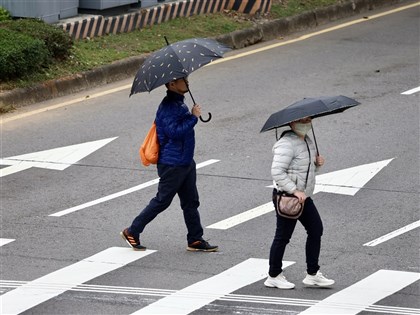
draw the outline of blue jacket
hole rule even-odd
[[[162,101],[157,111],[155,120],[160,148],[159,153],[158,164],[162,164],[174,166],[190,165],[193,160],[195,145],[195,138],[194,127],[198,121],[197,117],[191,114],[187,106],[184,102],[184,96],[168,90],[167,95]]]

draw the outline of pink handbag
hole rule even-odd
[[[298,198],[296,196],[283,192],[277,192],[275,200],[275,206],[277,213],[281,216],[291,219],[297,219],[302,214],[304,206],[304,204],[299,202]]]

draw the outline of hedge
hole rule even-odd
[[[5,28],[17,32],[25,34],[38,39],[44,42],[52,57],[59,60],[65,59],[70,55],[73,44],[73,40],[64,30],[44,22],[44,21],[36,19],[20,19],[18,20],[13,20],[0,22],[0,28]]]
[[[0,29],[0,80],[2,80],[17,77],[22,77],[45,66],[47,66],[50,60],[50,54],[43,41],[30,37],[30,36],[6,29]]]
[[[11,20],[11,18],[10,14],[7,10],[0,6],[0,21]]]

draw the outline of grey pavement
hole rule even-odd
[[[416,2],[411,0],[353,0],[303,13],[299,15],[260,23],[251,28],[217,36],[216,39],[234,49],[238,49],[275,38],[314,28],[335,21],[388,6]],[[24,106],[83,91],[106,84],[133,77],[145,59],[147,55],[141,55],[132,57],[88,71],[62,78],[37,84],[27,88],[20,88],[0,93],[0,113]]]

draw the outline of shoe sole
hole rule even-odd
[[[133,250],[138,251],[145,251],[146,249],[147,248],[141,245],[139,245],[140,247],[141,248],[133,247],[130,243],[126,238],[123,232],[120,232],[120,235],[123,239]]]
[[[266,287],[275,288],[281,289],[285,290],[294,289],[295,286],[291,287],[278,287],[268,282],[264,282],[264,284]]]
[[[218,251],[218,248],[210,249],[198,249],[190,247],[187,247],[187,251],[196,252],[214,252]]]
[[[307,287],[311,287],[326,288],[332,287],[334,284],[335,283],[324,285],[323,285],[312,283],[307,283],[303,282],[303,284]]]

